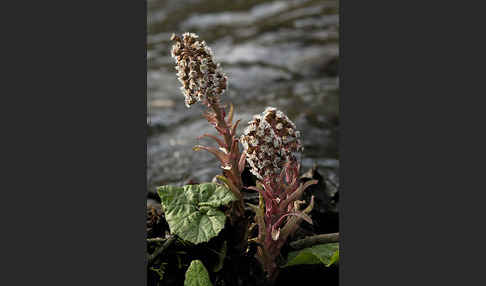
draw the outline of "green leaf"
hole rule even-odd
[[[288,255],[287,263],[284,267],[295,265],[304,264],[316,264],[321,263],[328,267],[337,261],[339,257],[339,243],[330,243],[317,245],[311,247],[296,251],[290,252]]]
[[[339,249],[335,251],[331,258],[329,263],[325,265],[328,267],[333,264],[336,264],[339,260]]]
[[[206,242],[217,235],[224,227],[226,218],[223,212],[218,209],[220,206],[225,205],[237,199],[228,188],[222,185],[214,183],[205,183],[198,185],[187,185],[182,187],[168,186],[163,186],[156,188],[161,199],[161,203],[165,213],[165,217],[169,225],[171,233],[178,235],[181,238],[195,244]]]
[[[209,275],[204,265],[203,264],[200,260],[193,260],[190,265],[186,272],[185,277],[184,286],[213,286],[209,278]]]

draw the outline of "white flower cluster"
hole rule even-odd
[[[243,144],[246,155],[246,159],[251,168],[251,172],[259,179],[279,173],[284,163],[291,160],[295,160],[294,152],[295,153],[303,150],[300,139],[300,132],[295,130],[296,126],[283,112],[272,107],[267,107],[263,113],[259,115],[255,115],[246,128],[240,140]]]
[[[182,85],[181,90],[185,98],[185,102],[187,107],[199,101],[215,99],[222,94],[227,88],[227,78],[221,69],[219,63],[215,63],[212,50],[206,45],[205,41],[198,41],[199,36],[193,33],[184,33],[182,38],[174,34],[171,37],[171,41],[175,41],[171,51],[171,56],[175,59],[178,78]]]

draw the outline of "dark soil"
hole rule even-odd
[[[147,269],[147,285],[172,285],[177,286],[184,285],[185,273],[191,261],[197,259],[201,260],[207,269],[214,286],[232,285],[245,286],[266,286],[265,277],[258,262],[254,257],[257,247],[253,244],[249,244],[246,253],[236,252],[226,243],[231,240],[233,231],[227,220],[227,224],[218,236],[205,243],[194,245],[183,241],[177,238]],[[303,198],[308,202],[312,194],[315,198],[315,204],[311,216],[314,224],[303,223],[292,239],[295,240],[310,235],[335,232],[339,232],[339,224],[337,206],[339,199],[338,175],[336,170],[330,169],[317,170],[313,168],[304,174],[301,180],[318,179],[319,183],[309,188]],[[339,269],[338,265],[327,267],[321,264],[314,265],[297,265],[281,269],[275,285],[295,285],[309,282],[319,281],[328,285],[338,285]],[[169,228],[158,205],[154,203],[147,210],[147,237],[166,237],[169,233]],[[245,201],[257,204],[258,197],[248,191],[245,195]],[[243,175],[245,185],[254,185],[254,178],[246,172]],[[148,255],[164,243],[148,243],[147,247]],[[287,244],[282,250],[282,261],[290,250]],[[160,202],[159,198],[151,193],[148,200]],[[251,222],[253,215],[249,210],[245,213]],[[163,273],[162,278],[159,273]]]

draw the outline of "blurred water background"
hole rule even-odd
[[[185,107],[170,52],[169,38],[172,33],[195,32],[208,43],[229,79],[229,88],[223,97],[223,103],[232,102],[235,106],[235,119],[241,119],[239,134],[253,114],[261,113],[266,106],[273,106],[285,112],[301,131],[305,148],[302,158],[303,172],[314,165],[338,171],[339,163],[338,136],[339,132],[339,84],[338,71],[339,49],[339,1],[310,0],[276,1],[241,0],[237,1],[221,0],[148,0],[148,25],[147,51],[148,67],[147,122],[149,126],[149,137],[147,143],[147,177],[149,191],[154,191],[155,186],[166,184],[180,185],[191,179],[201,182],[210,180],[220,172],[218,161],[206,151],[195,152],[191,150],[195,144],[214,145],[212,141],[196,138],[204,133],[215,134],[214,130],[201,115],[204,110],[203,106],[196,104],[189,109]]]

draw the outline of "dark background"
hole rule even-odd
[[[145,220],[147,108],[146,3],[139,1],[86,2],[74,3],[46,1],[2,7],[2,101],[2,216],[2,285],[145,285]],[[483,285],[482,261],[478,261],[484,252],[482,228],[483,202],[482,162],[484,157],[483,124],[483,78],[482,9],[465,4],[438,2],[342,1],[340,5],[340,137],[339,141],[342,209],[340,231],[342,235],[341,285],[445,285]]]

